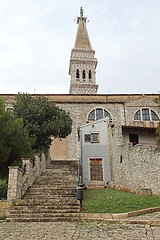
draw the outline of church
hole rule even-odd
[[[69,94],[42,94],[50,101],[56,103],[56,105],[70,113],[73,123],[72,128],[72,132],[66,139],[53,139],[52,145],[50,149],[50,155],[53,160],[77,160],[81,169],[81,182],[87,186],[107,186],[127,191],[135,192],[141,194],[155,195],[160,196],[160,153],[157,148],[156,143],[156,128],[158,124],[160,116],[160,110],[155,100],[160,95],[156,94],[97,94],[98,86],[96,82],[96,69],[98,61],[95,57],[95,52],[92,47],[86,25],[87,18],[83,16],[83,10],[81,7],[80,15],[77,19],[78,27],[74,46],[71,52],[69,68],[70,82]],[[6,110],[11,108],[14,101],[14,94],[0,94],[5,98]]]

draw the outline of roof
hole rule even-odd
[[[31,95],[34,97],[41,96],[45,96],[50,101],[52,101],[58,103],[99,103],[104,104],[108,103],[114,104],[112,103],[119,104],[123,104],[127,102],[132,100],[133,101],[140,98],[139,97],[143,95],[141,94],[35,94]],[[9,98],[13,98],[18,94],[0,94],[0,97],[3,97],[5,100]],[[145,94],[146,97],[153,100],[158,97],[159,97],[159,94]]]
[[[91,43],[89,37],[88,32],[86,26],[86,18],[81,18],[80,16],[78,23],[79,23],[77,31],[75,43],[74,48],[83,49],[92,49]]]
[[[143,130],[156,131],[156,128],[154,127],[138,126],[124,125],[122,125],[122,128],[128,129],[132,129]]]

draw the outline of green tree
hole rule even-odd
[[[11,111],[5,111],[5,108],[3,99],[0,99],[0,167],[1,171],[0,172],[0,178],[7,177],[8,173],[8,166],[11,165],[21,165],[21,158],[28,157],[32,157],[34,154],[34,150],[33,152],[32,146],[36,140],[34,136],[30,137],[29,136],[27,129],[24,127],[23,120],[20,118],[15,119],[14,113]]]
[[[68,113],[58,107],[53,103],[49,101],[48,100],[47,98],[42,96],[38,97],[33,97],[29,94],[18,94],[16,97],[16,102],[14,105],[14,111],[15,117],[19,118],[19,117],[23,119],[24,125],[28,130],[30,136],[35,134],[36,138],[36,141],[32,148],[35,149],[36,152],[45,151],[50,147],[52,141],[51,137],[58,138],[64,138],[70,134],[72,129],[72,121]]]

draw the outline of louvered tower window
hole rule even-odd
[[[76,78],[79,78],[79,69],[77,69],[76,74]]]
[[[92,79],[92,74],[90,69],[89,72],[89,79]]]
[[[82,73],[82,78],[85,79],[86,78],[86,74],[84,69]]]

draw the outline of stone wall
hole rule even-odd
[[[157,126],[157,122],[156,121],[152,122],[148,121],[138,121],[134,120],[134,115],[139,109],[144,108],[151,109],[155,111],[155,112],[158,116],[160,119],[160,110],[158,106],[155,102],[154,99],[152,100],[144,96],[145,97],[141,97],[137,100],[131,101],[132,102],[127,102],[124,106],[125,121],[125,125],[137,126],[155,127]]]
[[[111,114],[113,121],[113,125],[109,127],[109,149],[111,172],[111,186],[137,192],[143,189],[151,189],[154,195],[160,194],[158,188],[160,184],[158,176],[158,172],[160,167],[160,160],[158,151],[148,146],[137,145],[133,147],[129,144],[124,144],[124,140],[128,141],[127,131],[123,140],[122,125],[146,127],[155,127],[157,124],[150,125],[150,121],[134,121],[134,113],[141,108],[146,108],[153,109],[160,118],[160,110],[154,100],[159,95],[144,95],[146,96],[138,95],[95,95],[91,96],[85,95],[47,95],[49,100],[56,103],[59,107],[70,113],[70,115],[73,121],[72,129],[72,133],[68,136],[68,140],[64,141],[65,145],[61,146],[57,142],[56,149],[53,144],[51,151],[51,155],[53,159],[59,158],[66,159],[79,159],[80,149],[80,144],[78,140],[78,136],[77,127],[87,123],[87,115],[95,108],[102,108],[106,110]],[[146,141],[149,143],[154,143],[151,134],[147,138],[141,134],[140,142]],[[58,144],[62,149],[61,154],[57,153]],[[136,133],[134,129],[132,133]]]
[[[17,166],[10,166],[9,169],[8,185],[7,200],[12,200],[21,199],[24,195],[29,187],[32,186],[36,177],[41,175],[41,174],[48,164],[49,164],[50,158],[48,155],[41,154],[38,156],[37,154],[34,158],[34,160],[30,159],[23,159],[22,162],[22,168],[20,168]]]
[[[57,138],[55,139],[53,138],[51,147],[50,148],[50,155],[52,159],[57,160],[65,160],[66,158],[66,161],[69,157],[68,148],[68,137],[64,138],[60,138],[62,139]]]
[[[121,131],[121,126],[114,126],[112,129],[111,127],[109,131],[110,137],[109,135],[110,143],[110,153],[111,175],[111,179],[110,186],[115,188],[138,193],[143,194],[151,194],[155,195],[160,196],[160,173],[159,175],[160,169],[160,151],[155,147],[138,144],[134,146],[130,143],[123,143]]]
[[[0,216],[4,217],[8,216],[10,209],[13,205],[13,202],[12,201],[4,200],[0,200]]]
[[[121,124],[121,120],[123,116],[123,114],[121,104],[112,104],[108,103],[104,104],[100,103],[99,104],[95,103],[68,103],[59,103],[58,106],[68,112],[69,112],[73,122],[72,125],[72,132],[68,137],[68,158],[74,160],[74,159],[78,160],[79,158],[80,151],[80,147],[78,139],[78,132],[77,130],[78,126],[81,126],[87,123],[87,117],[90,112],[95,108],[103,108],[108,111],[111,115],[114,122],[118,124]],[[54,152],[54,141],[53,144],[51,148],[51,156],[54,160],[60,156],[56,156],[56,148]],[[62,158],[65,158],[65,154],[64,156],[61,155]],[[66,145],[65,148],[66,150]]]

